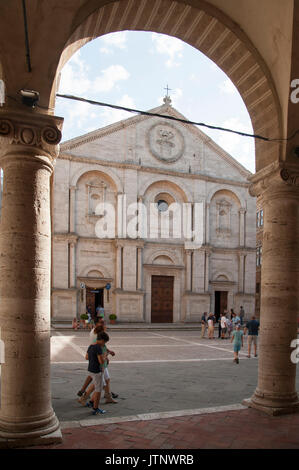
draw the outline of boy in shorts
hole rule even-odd
[[[92,396],[90,404],[91,404],[93,409],[92,412],[93,415],[102,414],[106,412],[106,411],[99,408],[99,405],[102,388],[103,386],[104,364],[106,356],[103,352],[103,348],[105,344],[105,340],[109,339],[108,335],[104,331],[97,336],[97,342],[89,346],[85,357],[88,362],[88,370],[89,374],[92,379],[94,392]]]

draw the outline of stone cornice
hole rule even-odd
[[[59,143],[61,139],[61,130],[63,122],[62,118],[44,114],[39,114],[33,111],[27,110],[23,112],[12,110],[6,108],[0,109],[0,154],[1,160],[8,155],[14,155],[33,156],[42,160],[45,157],[53,163],[59,154]]]
[[[166,175],[176,177],[192,179],[196,179],[202,181],[210,182],[218,184],[225,184],[238,187],[249,188],[250,186],[250,182],[245,182],[227,179],[223,178],[219,178],[201,173],[191,173],[183,172],[167,169],[158,168],[149,166],[142,166],[135,163],[130,163],[114,162],[106,160],[102,160],[93,158],[80,157],[68,154],[63,154],[63,153],[59,155],[59,159],[67,160],[79,163],[97,165],[105,167],[110,167],[124,169],[129,169],[147,173]]]
[[[276,161],[261,170],[250,178],[251,185],[250,186],[249,191],[252,196],[259,197],[269,189],[273,187],[284,189],[287,189],[287,187],[299,187],[299,164],[293,164],[285,162],[280,162]]]
[[[143,239],[137,238],[133,239],[129,238],[123,239],[125,238],[116,238],[114,241],[116,247],[123,247],[131,245],[135,246],[138,248],[142,248],[145,246],[145,242]]]
[[[79,236],[73,233],[54,233],[53,235],[53,239],[56,241],[66,241],[72,243],[77,243],[79,238]]]

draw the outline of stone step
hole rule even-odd
[[[139,323],[118,323],[113,325],[109,324],[107,325],[109,330],[118,331],[132,331],[136,330],[140,331],[155,330],[180,330],[178,331],[187,330],[201,330],[201,323]],[[62,330],[72,330],[72,323],[52,322],[52,329],[61,331]],[[76,331],[87,331],[87,329],[80,329]]]

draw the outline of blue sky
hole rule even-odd
[[[173,106],[190,120],[199,121],[218,126],[227,127],[246,132],[252,133],[251,121],[245,106],[237,90],[225,74],[211,61],[197,50],[178,39],[164,35],[148,32],[132,32],[124,31],[103,36],[89,43],[75,53],[62,70],[59,92],[72,94],[95,100],[146,110],[159,106],[166,92],[164,88],[169,85]],[[65,118],[63,133],[63,141],[75,137],[128,117],[132,117],[131,113],[93,106],[83,103],[73,102],[57,97],[55,114]],[[250,171],[255,172],[254,151],[254,140],[226,133],[200,128]]]

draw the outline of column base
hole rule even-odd
[[[254,396],[248,399],[244,399],[242,402],[243,405],[249,408],[253,408],[263,412],[271,416],[277,416],[289,414],[299,413],[299,400],[295,401],[292,403],[290,403],[285,406],[277,406],[273,404],[273,405],[260,403],[255,401]]]
[[[45,446],[43,445],[58,444],[62,442],[62,434],[60,428],[56,429],[58,430],[42,436],[36,437],[27,437],[18,438],[20,437],[11,438],[7,438],[0,436],[0,449],[18,448],[35,446],[40,445]]]

